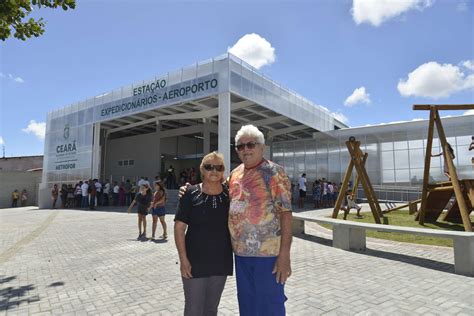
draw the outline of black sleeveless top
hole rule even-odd
[[[233,271],[233,264],[232,249],[228,225],[229,203],[229,199],[228,188],[224,186],[221,194],[217,195],[209,195],[203,192],[198,184],[189,187],[180,201],[177,213],[175,217],[175,221],[180,221],[188,225],[185,240],[187,256],[192,266],[192,272],[193,278],[216,276],[232,275]]]

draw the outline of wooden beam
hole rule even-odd
[[[340,188],[339,194],[336,201],[335,206],[333,210],[332,218],[337,218],[343,199],[345,198],[348,185],[352,172],[354,165],[353,158],[351,157],[348,165],[346,171],[342,184]]]
[[[418,219],[420,225],[424,225],[424,218],[426,213],[426,209],[428,193],[429,187],[428,188],[429,182],[429,173],[431,161],[432,144],[433,142],[434,126],[435,114],[434,110],[430,110],[430,115],[427,140],[425,157],[423,181],[422,190],[421,202]]]
[[[436,109],[436,115],[435,120],[437,127],[439,138],[441,142],[443,150],[443,154],[445,161],[448,166],[449,174],[454,190],[459,209],[462,219],[464,227],[466,232],[472,232],[472,226],[467,208],[466,202],[464,198],[463,193],[460,186],[459,181],[457,174],[456,169],[450,155],[451,155],[444,131],[439,114]]]
[[[433,109],[440,110],[469,110],[474,109],[474,104],[450,104],[452,105],[446,104],[432,104],[434,105],[428,104],[416,104],[414,105],[413,106],[413,110],[429,110]]]

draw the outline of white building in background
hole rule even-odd
[[[50,200],[50,189],[54,183],[75,183],[81,180],[97,178],[115,181],[134,180],[141,176],[152,178],[172,166],[179,173],[183,168],[198,167],[202,155],[214,150],[224,153],[226,166],[234,166],[239,162],[232,145],[235,132],[244,124],[254,124],[264,132],[268,147],[267,156],[284,166],[290,177],[295,179],[305,171],[309,181],[322,177],[338,182],[342,179],[349,159],[344,143],[349,136],[356,136],[369,154],[367,168],[373,183],[379,185],[417,185],[416,179],[422,178],[424,140],[427,134],[427,122],[423,121],[358,128],[349,128],[326,109],[283,87],[233,55],[226,54],[157,77],[120,88],[49,113],[47,119],[43,172],[39,201],[40,207],[48,207]],[[457,152],[456,165],[462,177],[474,177],[470,158],[467,148],[474,133],[474,115],[444,119],[448,140]],[[442,179],[442,162],[439,158],[432,166],[432,177]]]

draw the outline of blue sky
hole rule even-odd
[[[474,103],[474,2],[466,0],[399,0],[229,1],[205,1],[77,0],[77,9],[68,11],[43,9],[34,11],[33,17],[43,17],[47,22],[45,35],[23,42],[13,38],[1,43],[0,93],[1,111],[0,144],[4,144],[6,156],[42,154],[44,145],[42,135],[48,111],[145,79],[223,54],[231,48],[251,63],[258,63],[261,72],[312,101],[340,115],[351,126],[427,118],[427,113],[411,111],[412,103]],[[442,115],[463,115],[458,111],[445,111]]]

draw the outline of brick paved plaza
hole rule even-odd
[[[0,315],[54,314],[69,315],[98,314],[102,315],[123,314],[181,315],[183,310],[183,295],[177,255],[172,236],[173,215],[167,215],[167,221],[171,231],[168,242],[137,241],[136,215],[110,211],[40,210],[34,208],[0,209]],[[287,283],[287,315],[353,315],[419,314],[428,315],[474,315],[474,278],[454,275],[453,254],[450,248],[414,245],[368,239],[368,250],[362,253],[348,252],[331,247],[331,234],[315,224],[306,224],[309,235],[294,238],[292,250],[293,275]],[[220,315],[238,315],[234,277],[229,277],[221,300]],[[151,221],[148,221],[148,236],[151,232]]]

